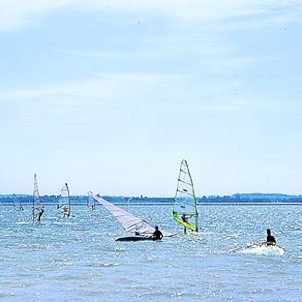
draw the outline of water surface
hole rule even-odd
[[[115,301],[240,301],[274,301],[291,302],[302,301],[302,217],[302,207],[298,205],[200,205],[201,232],[198,236],[182,235],[182,228],[172,220],[172,205],[137,205],[128,207],[129,212],[142,217],[168,231],[180,231],[178,236],[167,238],[160,242],[115,242],[114,238],[124,235],[121,227],[108,211],[100,206],[94,211],[89,211],[85,205],[73,206],[73,217],[63,219],[54,206],[46,205],[46,210],[41,224],[32,224],[30,218],[30,208],[22,212],[17,211],[11,206],[0,206],[1,235],[0,240],[0,301],[100,301],[104,299],[108,302]],[[239,248],[247,243],[264,239],[268,226],[279,243],[287,249],[283,256],[264,253],[243,253]]]

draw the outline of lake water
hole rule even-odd
[[[19,212],[11,206],[2,206],[0,208],[0,301],[123,301],[127,302],[144,301],[272,301],[293,302],[302,301],[302,206],[296,205],[200,205],[201,232],[198,236],[184,235],[181,227],[174,222],[172,216],[172,205],[137,205],[128,207],[128,211],[137,216],[143,217],[154,224],[158,224],[162,230],[173,231],[180,231],[179,235],[165,239],[160,242],[147,241],[141,242],[115,242],[114,238],[124,235],[122,228],[105,208],[98,206],[96,211],[89,211],[85,205],[73,206],[73,217],[63,219],[54,206],[47,205],[41,224],[31,224],[30,219],[30,210]],[[282,256],[265,252],[250,253],[236,248],[251,242],[265,239],[266,228],[270,228],[278,243],[286,248],[286,253]]]

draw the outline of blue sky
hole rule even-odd
[[[51,0],[11,1],[0,1],[0,115],[1,159],[0,192],[5,194],[16,193],[32,193],[33,174],[37,172],[40,194],[59,194],[62,184],[68,182],[72,194],[87,194],[88,190],[105,195],[121,195],[174,196],[180,163],[183,158],[188,160],[198,196],[231,194],[239,192],[274,192],[302,194],[302,163],[301,120],[302,106],[301,69],[302,1],[270,0],[185,1],[169,0],[96,1],[62,0],[58,4]]]

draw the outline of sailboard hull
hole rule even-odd
[[[131,237],[121,237],[114,240],[117,241],[133,241],[131,242],[138,241],[158,241],[158,239],[155,239],[151,237],[134,236],[129,236]]]

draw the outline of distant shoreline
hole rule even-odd
[[[302,202],[255,202],[252,201],[248,202],[212,202],[198,203],[198,206],[242,206],[240,205],[247,206],[263,206],[272,205],[276,206],[285,205],[302,205]],[[117,205],[122,206],[128,206],[132,207],[141,206],[173,206],[174,202],[140,202],[130,203],[116,202]],[[19,206],[12,202],[0,202],[0,207],[3,206]],[[55,206],[58,205],[54,202],[42,202],[43,205],[48,206]],[[77,203],[72,203],[72,206],[87,206],[86,203],[82,202],[75,202]],[[31,206],[32,204],[28,202],[29,203],[22,203],[23,206]],[[102,206],[97,204],[95,208],[102,207]]]
[[[209,196],[197,197],[197,201],[199,205],[274,205],[282,205],[295,204],[299,205],[302,204],[302,195],[290,195],[275,193],[254,193],[240,194],[236,194],[223,196]],[[153,197],[141,196],[137,197],[121,196],[114,196],[102,195],[103,198],[112,203],[123,205],[169,205],[174,203],[174,197]],[[0,193],[0,204],[32,204],[32,195],[24,194],[11,194],[1,195]],[[40,198],[41,203],[46,204],[57,204],[58,202],[59,196],[53,195],[41,195]],[[71,203],[74,204],[85,205],[88,200],[88,195],[71,195]]]

